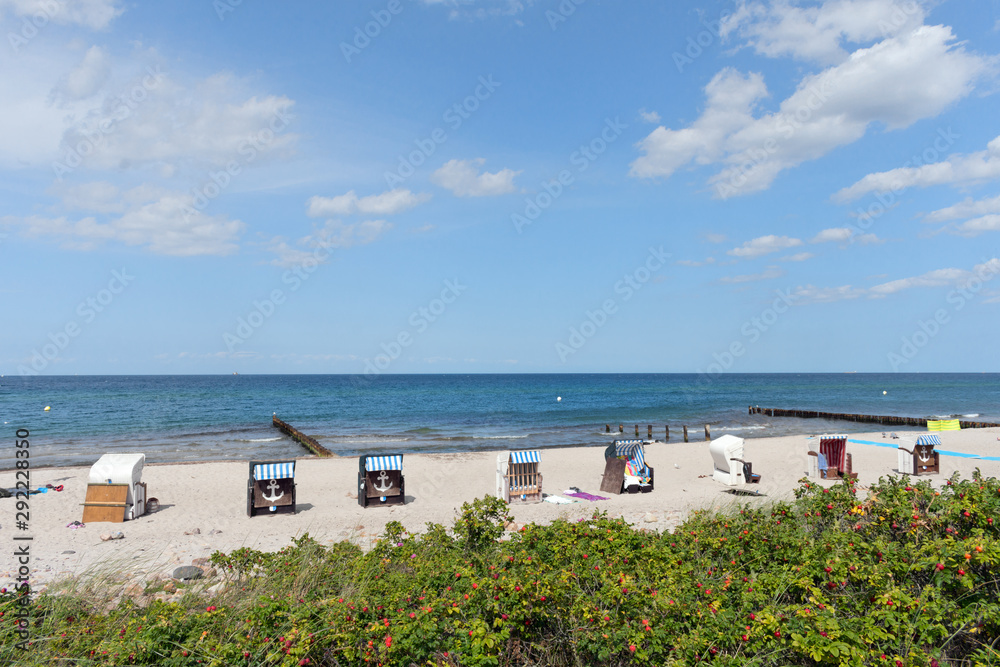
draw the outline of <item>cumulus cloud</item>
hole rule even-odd
[[[640,118],[645,122],[652,123],[661,123],[661,118],[660,114],[654,111],[646,111],[644,108],[639,111]]]
[[[353,189],[343,195],[328,198],[319,196],[314,196],[308,200],[307,216],[318,217],[343,216],[358,213],[366,215],[393,215],[409,209],[427,201],[431,198],[430,194],[416,194],[407,189],[395,189],[376,195],[371,195],[359,198]]]
[[[55,218],[38,216],[4,218],[7,224],[19,229],[25,236],[50,240],[70,249],[91,250],[109,242],[141,247],[155,254],[175,256],[227,255],[237,251],[237,241],[245,227],[244,222],[229,219],[226,215],[210,215],[196,208],[193,194],[160,191],[151,199],[149,194],[129,205],[119,217],[111,217],[102,223],[95,215],[73,220],[64,216]]]
[[[267,244],[267,249],[277,256],[270,261],[272,265],[287,268],[315,263],[320,264],[326,263],[331,258],[331,249],[342,249],[369,244],[375,241],[392,228],[392,224],[382,220],[373,220],[354,223],[347,223],[337,220],[329,220],[321,227],[316,229],[310,234],[299,239],[292,246],[283,236],[275,236]]]
[[[74,24],[96,30],[105,29],[112,20],[123,12],[118,0],[0,0],[0,15],[7,12],[18,17],[29,17],[42,16],[58,24]]]
[[[900,3],[895,0],[832,0],[818,5],[801,7],[786,0],[775,0],[771,2],[740,2],[736,10],[721,23],[720,34],[724,39],[738,35],[759,54],[772,58],[785,56],[827,64],[839,62],[849,57],[842,44],[848,43],[859,45],[916,28],[923,23],[925,11],[921,4],[913,1]]]
[[[738,284],[742,283],[753,282],[781,277],[784,273],[778,266],[770,266],[760,273],[721,277],[719,282],[725,284]]]
[[[926,187],[938,185],[967,185],[994,179],[1000,177],[1000,135],[988,143],[986,150],[964,155],[959,153],[941,161],[916,167],[903,167],[883,172],[871,173],[851,185],[835,193],[833,200],[839,203],[847,203],[872,192],[898,191],[910,187]]]
[[[430,180],[434,183],[452,192],[457,197],[469,197],[492,196],[510,193],[517,191],[513,179],[522,172],[505,168],[497,172],[492,173],[486,172],[480,173],[479,169],[485,162],[484,157],[470,160],[450,160],[432,174]]]
[[[853,230],[849,228],[829,228],[822,231],[813,238],[809,243],[839,242],[843,242],[849,240],[853,234]]]
[[[111,70],[111,60],[105,50],[97,46],[92,46],[85,54],[81,63],[71,71],[58,83],[53,91],[53,96],[58,99],[73,101],[84,99],[92,96],[100,91],[109,78]]]
[[[981,233],[991,231],[1000,231],[1000,215],[996,214],[991,214],[966,221],[956,227],[957,233],[966,236],[975,236]]]
[[[812,285],[801,286],[792,292],[792,297],[799,303],[821,303],[866,297],[870,299],[881,299],[909,289],[947,287],[963,288],[976,281],[984,281],[990,279],[1000,273],[1000,259],[994,258],[975,266],[971,270],[954,268],[937,269],[915,276],[895,280],[879,284],[869,288],[855,287],[848,285],[831,288],[819,288]]]
[[[968,198],[957,204],[944,208],[936,210],[928,214],[924,218],[926,222],[943,222],[951,220],[969,218],[991,214],[1000,214],[1000,195],[995,197],[979,200]]]
[[[782,171],[821,157],[834,149],[860,139],[875,122],[891,130],[904,128],[921,119],[932,117],[971,92],[975,81],[988,69],[987,59],[967,53],[947,26],[921,26],[889,37],[871,46],[855,50],[847,59],[800,80],[795,92],[781,102],[776,112],[757,113],[756,105],[768,95],[761,74],[741,74],[729,67],[720,72],[706,85],[706,106],[701,115],[687,127],[675,130],[660,126],[637,144],[643,154],[632,163],[630,174],[643,178],[668,177],[685,165],[720,165],[720,169],[708,181],[715,189],[715,196],[723,199],[767,189]]]
[[[802,240],[785,236],[767,235],[746,242],[741,246],[727,251],[727,255],[746,258],[752,258],[802,245]]]

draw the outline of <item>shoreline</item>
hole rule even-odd
[[[273,552],[306,533],[325,543],[349,540],[367,549],[390,521],[400,521],[409,531],[422,532],[427,521],[450,527],[462,503],[494,493],[497,455],[507,449],[458,453],[404,454],[407,504],[363,509],[356,501],[357,457],[296,457],[297,514],[246,517],[247,460],[146,464],[142,478],[148,485],[148,498],[158,498],[160,510],[125,523],[92,523],[77,530],[65,526],[80,520],[90,466],[32,468],[32,488],[63,484],[63,490],[29,496],[31,517],[28,532],[15,531],[15,499],[0,499],[0,534],[10,546],[15,535],[31,535],[31,585],[37,591],[59,578],[112,570],[137,583],[170,576],[174,568],[219,551],[229,552],[242,546]],[[652,493],[616,496],[600,492],[604,448],[615,438],[609,436],[598,446],[540,448],[544,493],[559,495],[571,486],[610,498],[604,501],[509,506],[517,524],[588,517],[600,510],[639,527],[663,532],[675,529],[694,509],[719,509],[746,504],[758,505],[791,498],[799,480],[807,475],[810,443],[805,435],[745,439],[745,457],[762,476],[761,483],[747,486],[763,495],[736,495],[710,477],[713,467],[707,441],[657,443],[646,445],[646,461],[655,469],[655,486]],[[883,439],[881,431],[849,434],[848,448],[862,487],[897,472],[896,440]],[[942,451],[1000,458],[1000,427],[941,433]],[[1000,476],[1000,461],[941,455],[941,474],[918,478],[940,486],[955,472],[968,479],[977,466],[987,478]],[[0,586],[12,587],[18,567],[10,547],[0,559]],[[0,471],[0,487],[14,487],[15,470]],[[124,532],[124,540],[100,541],[101,533]],[[837,481],[811,480],[828,486]],[[866,440],[875,444],[857,444],[850,440]]]

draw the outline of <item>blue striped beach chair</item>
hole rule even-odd
[[[294,479],[295,461],[250,461],[249,466],[249,474],[247,504],[247,513],[250,518],[260,513],[276,514],[283,513],[296,513],[296,485]]]
[[[940,438],[937,434],[919,435],[914,442],[908,442],[910,447],[898,446],[898,473],[903,474],[913,475],[930,474],[936,474],[940,473],[939,454],[934,448],[942,444]]]
[[[358,490],[358,501],[360,506],[405,504],[405,481],[402,472],[403,454],[391,454],[387,455],[369,456],[363,455],[359,457]]]
[[[534,503],[543,501],[542,484],[542,475],[539,471],[540,456],[538,451],[511,451],[497,455],[497,497],[508,503]]]
[[[615,440],[605,451],[606,464],[604,476],[601,486],[602,491],[618,494],[625,493],[644,493],[652,491],[654,486],[654,468],[646,464],[644,457],[644,441],[640,439]]]

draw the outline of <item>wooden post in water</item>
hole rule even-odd
[[[683,427],[683,438],[685,443],[689,442],[688,437],[688,430],[686,425],[684,426]]]
[[[639,436],[639,425],[637,424],[636,423],[634,431],[635,433],[635,437],[638,438]]]
[[[610,425],[608,424],[606,424],[606,433],[610,433]]]
[[[705,426],[705,440],[710,442],[711,438],[710,431],[710,427],[707,423]]]
[[[665,442],[669,442],[669,425],[665,425]]]
[[[623,433],[623,424],[619,424],[619,433]]]
[[[652,425],[647,425],[647,439],[652,440],[653,438],[653,429]]]

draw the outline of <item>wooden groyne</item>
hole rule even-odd
[[[706,442],[711,440],[710,425],[704,425],[705,438]],[[653,440],[653,425],[647,425],[647,436],[648,440]],[[664,425],[665,435],[664,442],[669,442],[670,436],[669,425]],[[688,428],[685,424],[683,427],[683,438],[684,442],[689,442],[688,433]],[[640,438],[640,427],[636,423],[634,432],[636,438]],[[620,434],[624,434],[624,424],[618,424],[618,430]],[[605,424],[606,433],[611,433],[612,431],[610,424]]]
[[[277,428],[298,442],[316,456],[325,457],[334,456],[331,452],[321,445],[313,438],[302,433],[298,430],[274,415],[272,419],[273,426]]]
[[[816,411],[772,408],[762,408],[758,406],[749,406],[749,414],[760,414],[775,417],[817,418],[878,424],[889,426],[911,426],[926,427],[928,419],[924,418],[852,414],[844,413],[835,413]],[[968,421],[959,420],[962,429],[1000,427],[998,423]]]

